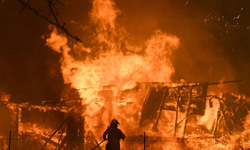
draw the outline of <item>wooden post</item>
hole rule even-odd
[[[19,122],[21,119],[20,120],[21,114],[20,116],[21,112],[21,107],[20,109],[19,105],[16,105],[16,118],[15,122],[16,126],[15,124],[14,138],[15,140],[14,149],[18,149],[18,145],[19,143],[18,144],[19,136]]]
[[[142,108],[140,112],[144,112],[142,111],[146,108],[144,108],[147,102],[149,96],[152,90],[152,88],[148,87],[148,89],[146,97],[144,98],[144,102]],[[140,127],[143,123],[141,119],[140,120],[139,125]]]
[[[192,97],[192,85],[190,88],[190,96],[188,101],[187,108],[185,114],[186,118],[185,116],[184,128],[183,133],[183,139],[186,132],[186,127],[189,113],[190,104]]]
[[[220,108],[221,110],[220,106],[220,102],[219,104],[219,108],[218,106],[217,114],[214,127],[213,126],[212,135],[216,136],[215,135],[215,133],[217,129],[219,120],[220,120],[221,115],[220,112],[221,114]],[[218,99],[218,101],[219,101],[219,100]]]
[[[68,120],[69,118],[68,116],[59,126],[49,138],[44,144],[42,147],[42,149],[45,145],[46,147],[46,145],[56,133]]]
[[[85,148],[84,149],[85,142],[84,144],[85,134],[85,116],[81,116],[80,124],[79,133],[79,145],[78,145],[80,150],[84,150]]]
[[[144,131],[144,150],[146,149],[146,133]]]
[[[9,150],[11,149],[11,132],[10,130],[9,139]]]
[[[57,145],[58,146],[60,145],[60,141],[64,132],[67,125],[65,123],[64,126],[62,130],[61,134],[58,140],[58,145],[57,144],[56,148],[57,149]]]
[[[176,110],[175,123],[174,132],[174,136],[176,136],[177,127],[178,125],[177,126],[178,116],[179,102],[179,96],[177,99],[175,94],[175,101],[177,102],[176,106]]]
[[[163,98],[162,96],[160,107],[160,111],[157,117],[156,122],[154,126],[154,128],[158,128],[157,127],[162,111],[163,107],[165,102],[166,94],[167,89],[164,89]]]
[[[221,113],[223,116],[226,126],[226,127],[228,131],[229,134],[230,132],[229,125],[228,124],[226,114],[224,109],[226,108],[224,108],[225,106],[220,100],[220,104],[221,112],[223,113]]]

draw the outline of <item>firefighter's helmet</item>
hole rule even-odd
[[[113,119],[110,124],[113,125],[118,125],[120,123],[115,119]]]

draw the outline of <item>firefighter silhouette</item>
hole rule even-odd
[[[106,145],[106,150],[120,150],[120,139],[125,139],[125,135],[123,133],[119,128],[118,130],[118,126],[119,122],[115,119],[113,119],[110,124],[110,125],[103,134],[103,138],[104,140],[108,140],[108,143]],[[108,139],[107,137],[108,135]]]

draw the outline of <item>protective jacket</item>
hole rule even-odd
[[[121,130],[116,127],[118,126],[110,126],[103,134],[103,138],[105,141],[107,134],[108,136],[108,142],[106,146],[106,150],[120,150],[120,139],[123,139],[124,141],[125,137],[125,136]]]

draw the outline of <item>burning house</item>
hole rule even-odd
[[[86,2],[86,25],[83,26],[80,17],[75,20],[71,16],[80,16],[78,10],[74,15],[65,13],[70,19],[70,25],[60,24],[56,14],[62,12],[53,3],[71,5],[72,1],[66,1],[61,3],[57,0],[48,0],[50,8],[49,13],[57,23],[45,27],[46,32],[39,33],[42,48],[29,41],[25,44],[21,43],[17,49],[23,49],[22,53],[14,53],[13,62],[4,58],[0,55],[0,69],[4,70],[3,77],[0,73],[1,84],[0,89],[0,111],[3,117],[0,123],[0,149],[26,150],[72,150],[100,150],[105,149],[106,141],[103,141],[103,133],[110,124],[111,119],[117,119],[120,123],[119,127],[127,137],[121,143],[121,150],[207,150],[250,149],[250,106],[249,89],[242,88],[242,83],[249,84],[248,80],[235,80],[247,77],[240,73],[236,74],[229,60],[222,56],[226,55],[210,35],[206,30],[209,26],[209,20],[224,21],[220,28],[230,26],[224,17],[212,16],[210,12],[203,18],[194,18],[205,24],[201,31],[196,31],[201,23],[193,24],[192,14],[196,14],[191,1],[159,1],[156,6],[152,1],[129,1],[136,4],[137,11],[137,3],[143,3],[142,7],[148,10],[155,11],[157,17],[141,13],[134,15],[128,4],[123,1],[103,0],[94,0]],[[23,6],[21,12],[31,10],[39,17],[48,21],[51,17],[46,17],[40,9],[36,9],[32,1],[18,0]],[[81,38],[85,38],[84,43],[76,36],[71,39],[72,35],[69,31],[71,25],[82,32]],[[31,52],[27,50],[32,43],[37,51]],[[9,69],[9,62],[14,63],[15,69]],[[129,8],[127,12],[119,9],[119,7]],[[129,27],[125,27],[131,20],[135,21]],[[128,22],[126,13],[133,17]],[[229,16],[236,21],[242,14],[235,17]],[[167,18],[162,26],[158,26],[162,20]],[[176,6],[181,3],[180,9],[176,12]],[[77,8],[82,11],[82,7],[77,2]],[[240,27],[237,23],[229,27]],[[177,20],[174,25],[169,19]],[[202,15],[199,11],[208,6],[200,8],[197,14]],[[221,37],[225,35],[221,33],[215,36]],[[231,55],[236,55],[234,48]],[[192,15],[185,17],[186,12]],[[244,13],[244,8],[238,9]],[[19,61],[25,63],[19,66]],[[129,32],[134,32],[135,37]],[[28,58],[32,54],[36,56]],[[76,11],[75,7],[70,10]],[[238,68],[237,62],[234,67]],[[204,5],[201,1],[199,5]],[[158,17],[158,22],[154,20]],[[167,23],[169,28],[165,28]],[[243,27],[248,30],[248,26]],[[203,37],[202,41],[199,37]]]
[[[81,150],[94,148],[100,141],[103,132],[107,126],[108,122],[104,122],[104,120],[110,120],[109,116],[115,116],[120,120],[122,129],[125,130],[126,140],[122,143],[123,147],[131,147],[131,149],[166,149],[169,145],[178,149],[191,149],[194,145],[216,141],[214,145],[219,149],[225,149],[230,144],[229,142],[235,134],[242,133],[245,129],[244,125],[249,109],[249,103],[246,98],[240,97],[226,93],[220,97],[215,95],[208,95],[208,86],[213,86],[219,84],[242,82],[242,80],[229,81],[212,83],[205,82],[203,83],[166,83],[146,82],[136,83],[136,86],[128,90],[120,90],[114,85],[105,86],[96,93],[96,97],[93,101],[93,105],[98,109],[97,113],[91,115],[86,112],[86,105],[82,105],[82,100],[67,101],[67,105],[62,105],[52,106],[48,104],[35,105],[31,105],[27,103],[14,104],[7,101],[3,102],[10,108],[12,108],[15,128],[12,132],[11,146],[15,149],[77,149]],[[241,147],[249,141],[249,133],[244,133],[245,137],[238,138],[238,146]],[[113,108],[117,111],[121,111],[121,114],[114,114]],[[95,148],[101,150],[102,145]],[[186,141],[192,140],[192,145]],[[141,103],[135,103],[135,99]],[[208,139],[212,141],[203,142]],[[88,122],[93,119],[94,122]],[[93,118],[98,117],[99,119]]]

